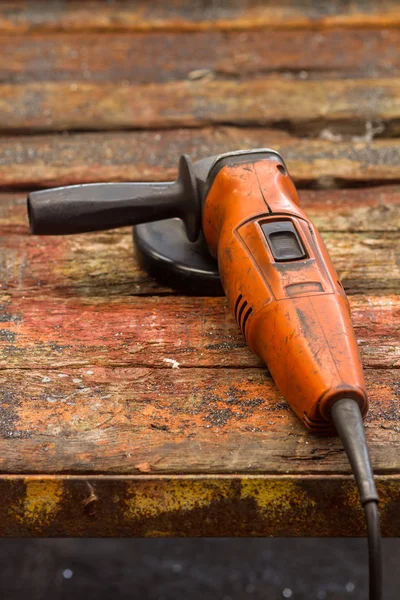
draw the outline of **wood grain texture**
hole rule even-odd
[[[400,184],[390,185],[336,189],[302,189],[298,191],[301,205],[321,232],[344,233],[385,232],[391,235],[400,231]],[[16,234],[29,235],[28,221],[26,206],[26,192],[0,192],[0,234],[4,236],[10,234]],[[114,243],[120,234],[125,235],[130,232],[127,227],[122,230],[116,230],[81,236],[47,237],[37,237],[24,239],[24,243],[28,244],[29,240],[51,244],[56,241],[74,242],[93,240],[104,235],[115,236]],[[175,178],[177,174],[175,167],[174,173],[171,169],[171,179]],[[164,173],[170,173],[168,167]]]
[[[242,32],[222,31],[182,32],[175,33],[157,32],[129,34],[70,34],[0,35],[0,83],[20,83],[54,81],[71,81],[145,83],[164,82],[191,79],[241,79],[274,77],[278,74],[287,79],[398,76],[400,72],[400,31],[396,29],[340,29],[268,31],[268,35],[262,30],[247,30]]]
[[[386,232],[390,235],[400,231],[400,184],[390,185],[336,189],[302,189],[298,190],[301,205],[321,232],[366,233]],[[0,234],[4,236],[11,234],[29,235],[26,205],[26,192],[0,192]],[[74,242],[94,240],[105,235],[116,237],[112,240],[116,242],[119,235],[131,234],[127,227],[122,230],[116,230],[83,236],[45,237],[39,237],[24,239],[24,243],[28,243],[29,239],[51,244],[56,241]],[[178,172],[171,170],[171,178],[175,178]],[[166,173],[170,171],[167,167]]]
[[[305,0],[299,2],[291,1],[279,6],[270,1],[262,3],[258,0],[220,3],[210,3],[204,0],[189,4],[183,0],[173,0],[167,3],[160,0],[151,3],[141,0],[135,2],[90,0],[83,3],[75,0],[66,3],[40,1],[13,0],[2,2],[0,6],[0,30],[5,32],[60,31],[111,31],[188,30],[273,28],[330,27],[369,27],[385,26],[398,27],[400,23],[400,11],[396,0],[384,0],[379,3],[366,3],[361,0],[343,0],[333,3],[312,3]]]
[[[122,296],[171,294],[173,290],[159,285],[141,270],[134,259],[131,232],[129,228],[112,232],[62,237],[33,237],[28,234],[28,228],[25,197],[20,194],[2,194],[0,198],[0,233],[2,240],[0,251],[0,291],[22,294],[29,291],[33,294],[51,293],[63,297]],[[368,189],[301,191],[302,206],[321,232],[348,293],[370,293],[383,295],[398,292],[400,273],[399,268],[400,192],[398,186],[387,186]]]
[[[9,235],[3,236],[0,257],[1,290],[8,292],[14,291],[20,293],[30,290],[34,293],[43,294],[52,290],[56,295],[87,297],[99,295],[103,297],[125,295],[171,294],[171,289],[159,285],[139,268],[133,253],[131,231],[126,229],[114,234],[86,235],[59,239],[55,238],[43,238],[38,239]],[[381,295],[397,292],[399,283],[399,257],[398,252],[399,236],[398,232],[373,231],[356,233],[325,231],[323,237],[348,294],[371,293]],[[369,212],[378,216],[387,210],[378,208]],[[396,207],[388,213],[399,214]]]
[[[304,475],[309,474],[350,474],[350,468],[340,441],[336,438],[322,438],[308,433],[283,400],[265,369],[249,368],[173,368],[167,362],[160,368],[122,367],[118,368],[77,366],[72,369],[66,360],[58,369],[49,369],[44,365],[22,369],[9,369],[0,371],[2,395],[2,425],[0,433],[0,469],[9,473],[141,474],[227,474],[231,473]],[[367,434],[374,470],[380,474],[397,473],[400,467],[399,391],[398,370],[365,369],[371,408],[366,424]]]
[[[0,334],[0,369],[17,368],[22,364],[26,369],[41,368],[59,369],[67,365],[80,367],[88,365],[115,367],[139,367],[170,368],[174,360],[182,367],[217,367],[244,368],[261,366],[259,359],[250,352],[236,325],[224,298],[177,297],[173,296],[149,297],[126,296],[76,297],[71,298],[48,294],[38,289],[30,293],[1,295]],[[400,365],[399,324],[400,298],[396,295],[373,296],[366,295],[350,297],[354,327],[365,367],[396,368]]]
[[[399,132],[400,112],[400,87],[397,78],[368,80],[290,81],[279,79],[268,79],[245,81],[192,81],[137,85],[133,84],[52,82],[0,85],[0,131],[5,132],[78,130],[83,131],[97,130],[202,127],[209,125],[234,124],[242,126],[277,126],[298,132],[316,133],[331,125],[337,131],[363,132],[367,121],[382,121],[387,135],[395,135]]]
[[[364,185],[400,181],[400,155],[397,141],[392,139],[372,140],[365,125],[361,136],[341,136],[337,139],[310,139],[299,138],[277,130],[261,128],[221,127],[209,128],[127,132],[6,137],[0,138],[0,189],[28,189],[82,183],[109,181],[153,181],[172,180],[176,177],[178,160],[181,154],[188,154],[195,160],[229,151],[233,148],[273,147],[281,153],[296,184],[303,187],[312,185],[322,187]],[[332,138],[334,126],[330,125],[328,136]]]

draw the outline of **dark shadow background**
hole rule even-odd
[[[215,600],[270,600],[290,598],[294,600],[367,600],[367,552],[366,541],[361,539],[235,539],[48,539],[44,540],[18,539],[0,540],[0,591],[2,600],[62,600],[84,598],[88,600]],[[400,596],[400,540],[389,539],[383,541],[385,591],[384,600],[398,600]]]

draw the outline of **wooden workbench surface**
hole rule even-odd
[[[345,454],[338,439],[311,436],[286,405],[265,368],[246,346],[223,298],[185,297],[155,283],[134,261],[130,229],[53,239],[29,236],[24,199],[28,190],[64,184],[116,180],[160,180],[174,178],[180,153],[188,153],[195,159],[235,149],[268,146],[281,151],[300,190],[303,207],[320,230],[347,291],[366,375],[371,405],[366,430],[381,497],[383,534],[400,536],[400,242],[400,11],[395,1],[366,6],[362,1],[326,3],[327,8],[310,9],[311,2],[292,2],[279,9],[271,2],[197,3],[191,8],[182,0],[170,2],[0,2],[0,490],[0,535],[313,535],[364,535],[363,517]]]

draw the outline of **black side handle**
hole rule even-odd
[[[192,242],[197,239],[200,227],[200,204],[196,180],[190,158],[182,155],[179,165],[179,177],[175,182],[157,183],[105,183],[68,186],[34,192],[28,195],[27,204],[31,233],[41,235],[56,235],[71,234],[103,230],[178,217],[185,222],[188,237]]]

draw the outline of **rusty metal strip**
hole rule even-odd
[[[104,536],[150,537],[195,536],[271,536],[276,537],[365,536],[364,521],[353,479],[345,476],[316,477],[230,476],[142,476],[81,477],[71,476],[3,476],[0,480],[0,493],[2,500],[0,508],[0,533],[1,537]],[[387,536],[400,536],[400,475],[377,478],[381,501],[380,506],[383,534]]]

